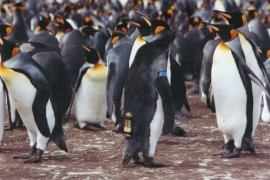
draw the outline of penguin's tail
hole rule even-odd
[[[68,148],[67,148],[64,135],[56,135],[58,136],[53,136],[50,140],[54,142],[60,149],[66,152],[68,152]]]

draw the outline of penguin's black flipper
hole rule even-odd
[[[182,113],[177,111],[180,111],[183,105],[184,105],[187,111],[190,112],[190,107],[187,100],[186,95],[186,89],[184,80],[181,66],[178,64],[173,56],[170,56],[171,72],[172,72],[171,81],[171,86],[174,97],[175,103],[175,107],[176,113]]]
[[[251,80],[261,88],[265,93],[268,98],[270,98],[270,89],[267,89],[270,86],[266,86],[268,87],[266,88],[260,80],[252,71],[243,61],[243,60],[241,61],[240,59],[240,64],[243,68],[245,72]]]
[[[70,104],[67,116],[67,121],[69,121],[71,111],[73,103],[75,96],[76,93],[81,83],[82,78],[89,68],[92,68],[90,67],[89,67],[88,63],[85,63],[81,68],[79,74],[79,75],[76,82],[73,93]]]
[[[115,63],[110,63],[108,69],[109,67],[108,71],[106,89],[107,108],[108,113],[110,117],[112,116],[113,108],[113,96],[110,94],[113,93],[114,81],[115,81],[116,71],[116,67]],[[118,123],[117,121],[116,123]]]
[[[156,78],[155,83],[156,87],[159,94],[162,100],[162,104],[164,113],[164,121],[163,130],[163,134],[167,134],[170,133],[174,125],[174,105],[173,94],[170,85],[168,81],[167,76],[160,76],[160,75]],[[161,75],[161,72],[160,73]]]

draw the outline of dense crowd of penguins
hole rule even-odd
[[[239,157],[243,149],[255,153],[253,140],[260,116],[266,122],[270,122],[269,102],[270,44],[269,30],[270,26],[270,2],[262,0],[99,0],[23,0],[19,1],[9,0],[1,0],[0,5],[0,52],[1,56],[0,69],[1,85],[0,100],[1,138],[3,134],[5,110],[7,106],[10,125],[6,129],[24,125],[27,129],[31,149],[30,153],[17,155],[13,158],[24,159],[26,163],[40,162],[49,141],[54,141],[61,150],[68,151],[62,126],[72,113],[76,117],[78,128],[92,130],[105,130],[103,125],[106,119],[111,119],[115,125],[114,133],[123,133],[125,137],[125,148],[123,154],[122,165],[126,166],[132,159],[136,164],[152,167],[160,167],[165,166],[153,160],[160,135],[170,133],[176,136],[182,136],[186,132],[174,122],[184,116],[181,109],[190,110],[186,95],[185,81],[193,81],[192,93],[200,93],[201,101],[216,114],[218,127],[224,138],[224,151],[214,155],[228,158]],[[261,111],[262,98],[264,106]]]

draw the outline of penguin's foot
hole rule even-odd
[[[177,119],[181,119],[185,116],[184,115],[181,111],[175,111],[175,115],[174,118]]]
[[[113,131],[113,132],[118,133],[124,133],[123,127],[122,126],[120,127],[116,127]]]
[[[26,163],[37,163],[41,162],[41,157],[43,153],[43,151],[37,148],[36,151],[36,153],[34,154],[29,158],[25,161],[23,162]]]
[[[89,124],[85,126],[81,129],[93,131],[95,131],[108,130],[106,128],[100,125],[96,124],[90,124],[92,125]]]
[[[13,156],[13,159],[27,159],[31,157],[31,156],[35,154],[37,149],[36,150],[36,145],[35,145],[31,147],[30,152],[31,153],[24,153],[17,155]]]
[[[223,149],[224,147],[225,151],[218,153],[212,155],[214,156],[221,156],[222,157],[226,154],[233,153],[234,151],[234,142],[235,141],[231,140],[230,141],[223,145]]]
[[[128,165],[131,159],[131,156],[127,155],[124,155],[123,159],[122,160],[122,166],[124,166],[124,167]]]
[[[150,158],[146,158],[146,157],[142,160],[143,159],[139,159],[133,163],[140,165],[141,165],[145,167],[150,167],[155,168],[166,167],[166,165],[161,163],[154,162],[152,157]]]
[[[20,154],[13,156],[13,159],[28,159],[32,156],[34,156],[30,153],[24,153]]]
[[[184,131],[184,129],[177,125],[174,125],[173,129],[171,130],[171,134],[177,136],[183,136],[187,133]]]
[[[199,93],[199,85],[196,83],[195,83],[192,88],[192,91],[190,92],[195,93]]]
[[[236,148],[234,152],[229,152],[222,154],[221,158],[236,158],[240,157],[241,152],[241,148]]]
[[[255,154],[255,152],[253,143],[253,139],[250,137],[246,137],[245,139],[244,137],[243,150],[246,150],[252,153],[253,154]]]

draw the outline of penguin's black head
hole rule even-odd
[[[121,31],[127,34],[128,34],[128,20],[130,19],[126,18],[121,18],[122,23],[119,23],[115,26],[114,31]]]
[[[93,26],[94,25],[93,20],[91,17],[92,16],[86,15],[87,16],[83,17],[83,25]]]
[[[14,12],[19,11],[24,11],[25,10],[25,6],[21,3],[23,2],[18,2],[14,4],[13,5],[12,9]]]
[[[42,20],[38,21],[38,23],[36,29],[38,31],[44,30],[49,31],[49,25],[48,27],[49,21],[43,20]]]
[[[111,37],[112,41],[112,45],[114,45],[119,39],[123,38],[127,38],[127,36],[124,32],[120,31],[117,31],[113,32]]]
[[[85,58],[86,62],[91,63],[89,64],[94,64],[98,63],[98,62],[100,58],[99,52],[95,49],[86,47],[87,46],[82,45],[83,51],[84,49]]]
[[[164,31],[168,30],[166,31],[171,31],[171,28],[170,27],[165,21],[161,20],[151,20],[152,28],[152,32],[153,36],[155,36],[161,32]]]
[[[238,32],[239,31],[235,30],[233,26],[226,24],[214,24],[204,23],[219,35],[223,42],[227,42],[232,40],[237,36]]]
[[[255,9],[251,9],[253,10],[248,10],[248,16],[250,20],[257,18],[259,16],[259,12]]]
[[[148,24],[145,20],[141,19],[142,20],[129,20],[129,24],[130,23],[136,26],[142,36],[146,36],[151,35],[151,25],[150,20]]]
[[[14,31],[13,30],[11,26],[7,24],[2,24],[1,22],[0,27],[0,36],[2,37],[6,37],[10,35],[12,35],[10,34]]]
[[[214,10],[213,13],[216,13],[222,15],[229,23],[231,25],[235,28],[239,28],[246,24],[247,22],[247,20],[246,16],[239,11],[230,11],[224,12],[216,10]]]
[[[80,31],[82,35],[87,37],[91,35],[93,35],[99,30],[97,30],[90,26],[84,25],[86,26],[81,26],[83,27],[79,28],[79,32]]]
[[[0,36],[0,47],[1,61],[4,62],[9,59],[16,55],[19,51],[18,45],[15,42],[9,41],[4,38]]]

